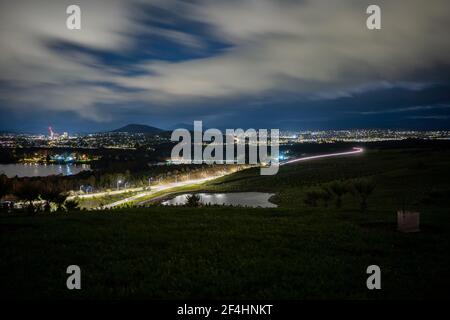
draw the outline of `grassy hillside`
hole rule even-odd
[[[256,170],[241,172],[208,185],[206,189],[225,191],[255,190],[276,192],[277,209],[226,208],[222,207],[187,208],[152,207],[90,213],[46,214],[35,216],[1,216],[0,221],[0,281],[2,295],[10,297],[45,297],[68,298],[96,297],[167,298],[354,298],[362,299],[409,298],[449,298],[450,242],[450,183],[450,152],[447,148],[422,147],[402,149],[373,149],[358,157],[324,160],[284,167],[276,177],[261,177]],[[317,188],[334,180],[350,181],[361,176],[370,177],[377,184],[366,213],[361,213],[357,203],[351,195],[345,195],[342,208],[317,206],[311,207],[304,204],[305,193],[312,188]],[[403,234],[396,231],[396,212],[402,205],[422,212],[422,232],[415,234]],[[380,265],[382,272],[382,291],[366,290],[366,267],[372,264]],[[82,291],[66,290],[66,266],[78,264],[82,270]]]
[[[279,173],[275,176],[260,176],[257,168],[237,173],[232,176],[225,177],[210,183],[207,189],[213,191],[262,191],[278,193],[277,202],[283,207],[300,209],[305,206],[303,202],[305,191],[323,186],[334,181],[350,182],[361,178],[373,180],[376,186],[374,193],[370,200],[372,208],[395,211],[405,205],[409,209],[431,209],[439,211],[444,203],[449,208],[450,203],[445,200],[450,192],[450,148],[423,148],[391,149],[369,149],[363,154],[347,157],[319,160],[281,167]],[[344,206],[348,209],[352,209],[352,196],[344,196]]]

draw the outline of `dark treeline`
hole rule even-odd
[[[28,203],[33,207],[32,201],[40,200],[55,203],[61,208],[65,200],[70,193],[79,191],[83,193],[90,192],[88,193],[117,189],[147,187],[153,184],[183,181],[190,179],[199,179],[209,177],[223,173],[235,171],[241,169],[241,166],[221,165],[197,165],[187,164],[185,165],[169,165],[153,166],[134,171],[127,170],[123,171],[121,170],[115,171],[111,169],[100,171],[85,171],[73,176],[61,176],[63,175],[40,177],[17,177],[9,178],[5,175],[0,175],[0,199],[12,201],[20,201]]]
[[[341,208],[343,204],[343,197],[348,194],[354,195],[360,206],[360,211],[364,213],[368,207],[368,200],[375,188],[375,183],[372,179],[366,178],[357,178],[359,179],[345,180],[335,180],[329,183],[322,184],[318,187],[310,188],[305,194],[304,203],[315,208],[320,203],[327,208],[332,201],[337,209]]]
[[[91,158],[99,159],[90,163],[96,168],[107,168],[112,162],[123,161],[133,161],[140,160],[146,162],[152,161],[156,162],[166,158],[170,157],[171,144],[161,144],[157,150],[140,147],[134,150],[130,149],[131,150],[104,148],[93,149],[79,148],[45,148],[37,147],[15,148],[0,148],[0,163],[6,164],[11,163],[17,163],[22,161],[26,158],[31,158],[38,155],[43,159],[48,159],[52,156],[59,154],[72,154],[70,153],[86,154]]]
[[[42,211],[48,212],[53,211],[74,210],[78,209],[78,200],[68,200],[69,193],[64,191],[62,184],[54,184],[35,179],[31,180],[23,179],[21,180],[9,179],[4,175],[0,175],[0,199],[5,198],[10,201],[2,202],[0,207],[0,211],[24,211],[28,213],[36,213]],[[17,201],[21,201],[22,205],[19,207],[14,206],[12,200]]]

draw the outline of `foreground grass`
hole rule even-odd
[[[427,224],[419,234],[403,234],[396,232],[392,219],[374,221],[349,212],[341,213],[296,212],[288,209],[247,210],[223,208],[205,208],[200,210],[184,208],[156,208],[102,213],[85,213],[46,215],[35,217],[10,217],[1,219],[1,249],[0,276],[2,295],[9,297],[89,297],[116,298],[120,297],[153,298],[400,298],[440,298],[449,296],[448,255],[450,249],[447,231],[437,224]],[[377,263],[382,269],[382,290],[377,292],[368,291],[365,286],[366,266]],[[82,269],[82,290],[76,292],[65,289],[66,266],[77,263]]]
[[[97,298],[184,298],[369,299],[450,298],[450,257],[450,204],[448,200],[450,167],[448,150],[425,150],[373,150],[358,158],[329,160],[282,168],[276,177],[260,177],[252,170],[221,179],[204,188],[220,191],[256,190],[277,192],[280,208],[262,209],[207,207],[197,209],[164,207],[137,208],[103,212],[83,212],[64,214],[43,214],[35,216],[4,216],[0,218],[0,282],[2,296],[10,297]],[[367,213],[361,214],[351,196],[345,199],[343,208],[306,207],[303,203],[303,194],[308,188],[337,179],[352,179],[362,175],[375,179],[377,186]],[[396,231],[395,216],[401,197],[406,199],[409,208],[421,210],[422,232],[415,234],[403,234]],[[82,268],[82,291],[66,290],[66,267],[73,263]],[[366,287],[366,267],[373,264],[380,265],[382,272],[382,291],[369,291]]]

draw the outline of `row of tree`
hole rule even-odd
[[[24,202],[28,204],[29,211],[35,212],[40,210],[49,211],[53,208],[60,210],[77,207],[75,202],[66,200],[71,191],[84,191],[95,192],[126,187],[144,187],[150,184],[160,183],[177,182],[192,179],[199,179],[242,169],[243,166],[235,165],[186,165],[155,166],[140,172],[131,172],[127,170],[121,173],[105,172],[100,171],[88,172],[83,172],[74,176],[57,176],[22,178],[17,177],[9,178],[5,175],[0,175],[0,200],[7,196],[11,200]],[[44,203],[43,209],[39,204]]]
[[[15,187],[24,184],[39,184],[50,185],[61,192],[80,191],[90,190],[92,192],[106,191],[120,187],[143,187],[160,182],[163,183],[203,178],[219,174],[220,173],[238,170],[242,166],[220,165],[174,165],[152,166],[138,172],[131,172],[127,170],[120,172],[96,171],[86,172],[82,172],[76,175],[70,176],[26,177],[18,177],[8,178],[3,175],[2,179],[9,182],[14,187],[11,189],[18,189]]]
[[[38,180],[24,181],[15,181],[15,183],[4,175],[0,175],[0,199],[7,195],[12,195],[14,199],[22,202],[29,213],[33,213],[41,211],[50,212],[53,208],[57,211],[70,210],[74,210],[78,208],[78,201],[74,200],[67,200],[69,194],[58,185],[44,183]],[[15,209],[12,207],[8,209]]]
[[[365,212],[368,207],[368,200],[375,188],[375,183],[370,179],[364,178],[348,181],[334,181],[328,184],[324,184],[319,188],[315,188],[311,189],[306,192],[304,202],[310,206],[315,207],[321,204],[327,208],[332,201],[336,208],[341,208],[343,204],[343,197],[347,194],[353,195],[359,203],[361,212]]]

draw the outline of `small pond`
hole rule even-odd
[[[270,193],[252,192],[239,192],[235,193],[199,193],[200,199],[201,204],[220,205],[225,205],[238,206],[251,207],[274,208],[278,206],[270,202],[269,200],[274,194]],[[161,203],[164,205],[183,205],[187,202],[187,197],[192,194],[183,194],[175,197],[165,201]]]

